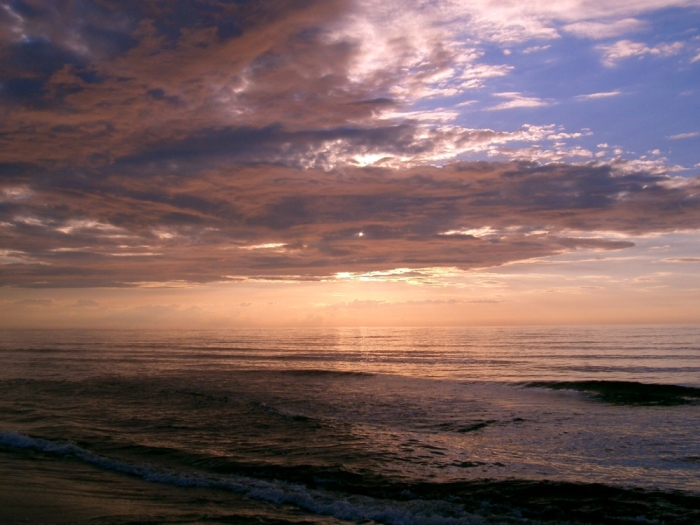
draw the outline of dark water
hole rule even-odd
[[[700,523],[700,327],[655,326],[649,327],[550,328],[247,330],[206,332],[32,331],[1,332],[0,355],[0,523],[357,523],[426,524],[557,523]]]

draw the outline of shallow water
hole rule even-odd
[[[0,475],[0,494],[0,519],[45,522],[127,523],[148,521],[158,523],[631,523],[700,523],[700,328],[695,326],[638,327],[253,330],[194,332],[46,331],[3,332],[0,347]]]

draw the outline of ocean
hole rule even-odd
[[[353,328],[195,331],[0,331],[0,523],[171,524],[380,524],[700,524],[700,326],[608,326],[586,327]]]

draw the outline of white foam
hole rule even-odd
[[[14,432],[0,432],[0,445],[15,448],[36,450],[64,457],[71,457],[104,469],[136,476],[150,482],[169,484],[184,487],[200,487],[227,490],[243,494],[251,498],[279,504],[290,504],[319,515],[327,515],[346,520],[371,520],[394,525],[475,525],[484,523],[484,518],[466,513],[460,505],[438,500],[423,500],[417,499],[406,501],[385,500],[363,496],[346,496],[322,490],[310,489],[303,485],[277,481],[268,481],[239,476],[216,477],[208,475],[179,473],[145,464],[139,465],[98,455],[71,442],[58,442],[32,437]]]

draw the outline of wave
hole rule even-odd
[[[319,418],[314,417],[301,413],[287,411],[267,404],[263,402],[251,402],[252,406],[258,407],[271,414],[282,418],[286,420],[301,423],[308,423],[320,428],[321,424],[323,420]]]
[[[386,500],[356,495],[343,496],[327,491],[309,488],[303,485],[274,480],[270,481],[241,476],[217,477],[200,473],[183,473],[157,468],[147,464],[139,465],[98,455],[73,443],[67,442],[56,442],[12,432],[0,433],[0,445],[20,449],[30,449],[63,457],[76,459],[103,469],[128,474],[150,482],[169,484],[181,487],[194,487],[227,490],[242,494],[254,499],[280,504],[290,504],[315,514],[332,516],[339,519],[357,521],[373,521],[390,524],[403,525],[433,524],[438,525],[472,525],[485,523],[482,517],[465,512],[462,506],[447,501],[414,499],[405,501]]]
[[[89,464],[102,469],[134,476],[149,482],[167,484],[185,488],[194,487],[230,491],[258,500],[279,504],[288,504],[317,515],[331,516],[343,520],[383,523],[393,525],[458,525],[519,524],[604,523],[612,525],[635,523],[654,523],[672,525],[687,525],[700,523],[700,496],[690,494],[621,488],[604,485],[522,480],[483,480],[446,483],[404,483],[385,479],[341,485],[334,484],[333,488],[324,487],[321,473],[317,472],[315,486],[302,483],[240,475],[219,475],[201,472],[180,472],[146,464],[137,464],[97,454],[72,442],[48,440],[12,432],[0,432],[0,446],[6,449],[31,450]]]
[[[331,370],[325,369],[287,369],[285,370],[274,370],[273,373],[279,373],[297,376],[324,377],[334,376],[341,377],[370,377],[376,375],[376,374],[370,372],[356,371]]]
[[[436,429],[447,432],[468,433],[477,431],[496,423],[496,420],[487,420],[483,421],[477,421],[469,424],[449,423],[442,423],[434,426]]]
[[[613,404],[638,406],[672,406],[692,404],[700,401],[700,388],[675,385],[642,383],[638,382],[618,381],[591,380],[587,381],[542,381],[525,383],[524,386],[530,388],[544,388],[554,390],[571,390],[591,394],[593,398]]]

